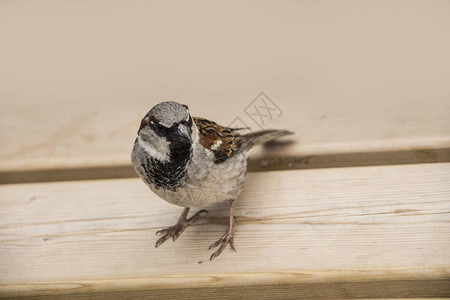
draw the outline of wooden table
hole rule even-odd
[[[409,1],[272,2],[122,2],[5,2],[0,4],[0,184],[0,298],[33,299],[337,299],[450,298],[450,50],[450,5],[446,2]],[[156,231],[175,222],[181,210],[157,198],[134,174],[129,157],[140,119],[156,102],[171,99],[188,104],[192,113],[226,124],[244,124],[255,128],[285,128],[296,132],[293,136],[253,150],[247,184],[236,206],[236,254],[229,249],[210,263],[208,246],[225,231],[227,216],[226,203],[209,207],[209,215],[188,229],[175,243],[168,242],[155,250]],[[255,107],[266,116],[255,115]]]

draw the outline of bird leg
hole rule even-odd
[[[189,207],[183,209],[183,211],[177,223],[173,226],[157,231],[155,235],[164,235],[160,238],[159,238],[154,247],[158,247],[168,239],[172,237],[172,240],[175,241],[187,227],[193,223],[208,212],[205,210],[201,210],[188,219],[186,218],[190,209]]]
[[[219,249],[212,254],[210,258],[210,260],[211,260],[220,255],[227,246],[229,244],[232,250],[236,251],[234,245],[233,239],[234,229],[234,199],[230,200],[230,205],[229,224],[227,229],[224,235],[218,240],[212,244],[210,245],[209,250],[210,250],[220,245]]]

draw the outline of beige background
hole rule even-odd
[[[87,298],[191,299],[238,298],[244,294],[256,299],[312,299],[311,295],[347,299],[442,297],[450,295],[450,217],[450,38],[450,1],[160,1],[0,1],[0,295],[48,299]],[[223,234],[228,219],[226,203],[208,208],[210,214],[176,240],[155,249],[155,231],[176,222],[181,209],[159,199],[137,178],[86,180],[133,176],[129,155],[140,119],[156,102],[172,98],[189,105],[194,115],[207,117],[226,125],[237,116],[252,125],[243,111],[262,90],[285,112],[266,126],[294,130],[293,143],[280,147],[257,148],[249,165],[271,160],[277,166],[273,172],[251,172],[236,208],[236,254],[228,249],[211,263],[207,246]],[[78,179],[83,181],[47,182]]]
[[[245,116],[243,110],[261,91],[265,91],[285,113],[281,117],[270,121],[269,127],[288,128],[296,132],[296,143],[286,148],[284,154],[303,155],[323,153],[378,151],[389,149],[444,148],[450,146],[450,1],[185,1],[1,1],[0,6],[0,144],[0,163],[2,170],[69,166],[129,164],[129,154],[140,119],[150,107],[162,100],[171,99],[188,104],[193,115],[207,117],[226,125],[237,116]]]

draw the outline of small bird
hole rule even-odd
[[[156,242],[156,248],[171,237],[174,242],[186,228],[208,212],[202,209],[187,219],[188,213],[191,207],[206,207],[215,203],[226,201],[230,203],[229,225],[224,235],[210,246],[209,250],[219,247],[211,256],[210,260],[220,255],[228,244],[235,251],[233,240],[234,224],[234,202],[242,191],[246,175],[249,150],[255,145],[292,133],[285,130],[264,130],[246,134],[239,133],[243,128],[228,128],[206,119],[191,116],[188,106],[171,101],[166,101],[155,105],[144,117],[141,122],[131,155],[131,159],[135,170],[138,175],[156,195],[170,203],[185,207],[178,221],[175,225],[159,231],[155,234],[163,236]]]

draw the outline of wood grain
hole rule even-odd
[[[76,299],[94,295],[99,299],[107,299],[114,293],[120,300],[132,297],[154,299],[164,297],[169,298],[205,299],[214,295],[227,299],[244,295],[253,295],[257,298],[306,299],[322,294],[326,299],[337,298],[450,297],[450,163],[409,165],[263,172],[249,173],[245,191],[237,203],[236,214],[237,227],[235,239],[237,254],[229,250],[210,263],[208,245],[222,235],[226,226],[226,204],[209,207],[209,216],[187,230],[175,243],[168,242],[155,250],[155,231],[176,221],[182,210],[156,198],[139,179],[128,179],[9,185],[0,185],[0,295],[6,297],[47,297],[63,298],[69,294]]]
[[[42,0],[38,3],[2,1],[0,12],[0,34],[3,38],[0,53],[0,172],[3,182],[21,181],[38,171],[53,170],[34,181],[50,176],[55,169],[101,169],[96,177],[116,177],[110,171],[119,170],[124,177],[123,168],[129,166],[129,155],[141,117],[157,102],[170,99],[189,104],[193,115],[209,118],[225,125],[240,117],[251,128],[284,128],[294,131],[293,143],[283,148],[260,149],[255,151],[253,159],[291,159],[279,167],[302,166],[295,162],[300,158],[311,157],[310,166],[331,166],[345,154],[352,165],[390,163],[393,151],[406,151],[411,158],[405,163],[449,161],[450,137],[450,55],[450,39],[441,38],[450,31],[450,9],[447,1],[372,1],[363,5],[356,1],[343,1],[331,4],[326,1],[277,2],[267,1],[250,2],[228,1],[226,5],[206,1],[178,2],[176,11],[170,3],[146,1],[127,3],[116,0],[104,2],[78,1],[74,2]],[[265,120],[263,125],[256,115],[251,119],[252,100],[263,90],[283,112]],[[434,153],[435,149],[445,149],[445,155]],[[415,150],[432,153],[418,156]]]

